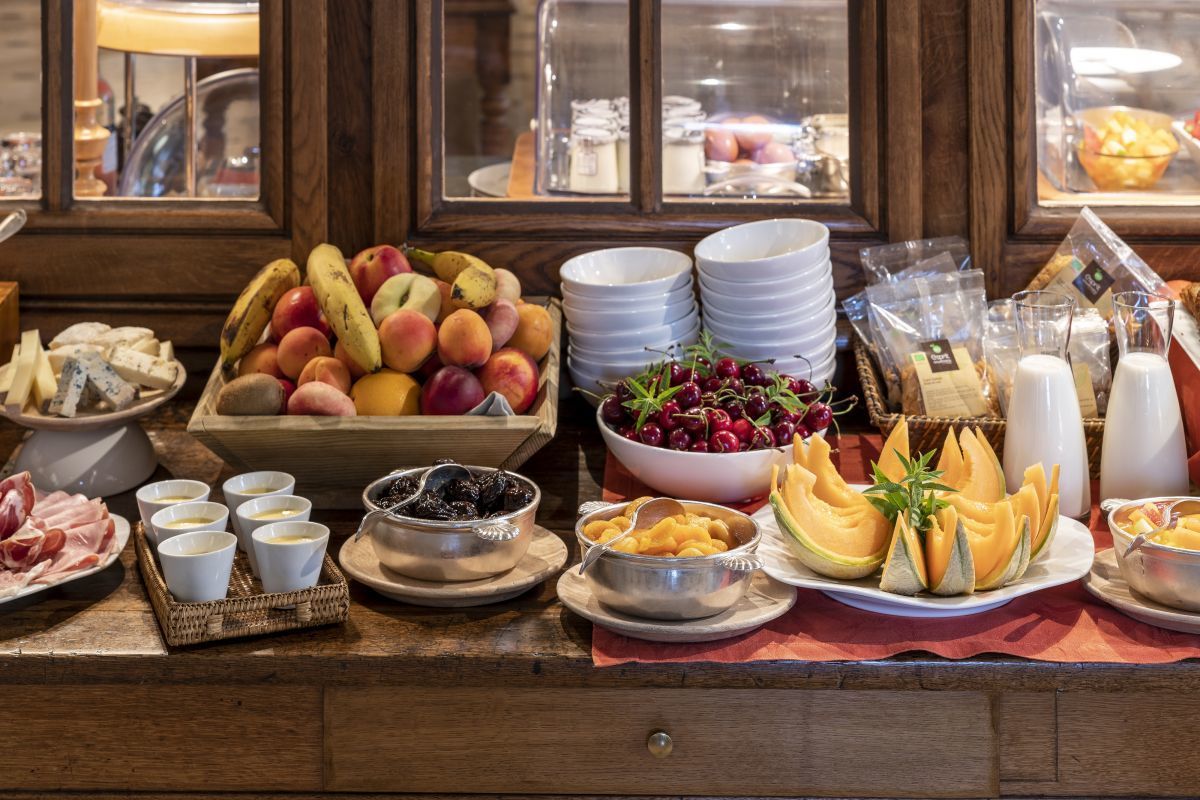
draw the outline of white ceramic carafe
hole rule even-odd
[[[1113,296],[1114,318],[1120,356],[1115,372],[1107,412],[1102,450],[1100,492],[1102,499],[1117,498],[1135,499],[1188,494],[1187,452],[1179,404],[1167,356],[1173,323],[1174,301],[1162,296],[1141,292],[1123,292]]]
[[[1059,491],[1060,513],[1070,517],[1081,517],[1090,513],[1091,503],[1088,460],[1081,417],[1071,369],[1066,359],[1074,303],[1070,298],[1053,292],[1031,291],[1018,293],[1013,298],[1021,357],[1017,366],[1008,408],[1003,459],[1007,490],[1011,493],[1020,489],[1026,468],[1040,462],[1048,476],[1056,463],[1060,468]]]

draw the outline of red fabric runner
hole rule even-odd
[[[1018,598],[1000,608],[977,615],[943,619],[918,619],[881,615],[848,607],[814,590],[800,590],[796,605],[789,613],[759,629],[739,637],[711,643],[675,645],[646,642],[614,634],[596,625],[593,630],[592,652],[595,666],[609,666],[632,662],[710,662],[875,660],[910,651],[923,651],[953,659],[996,653],[1052,662],[1166,663],[1200,656],[1200,635],[1177,633],[1135,621],[1093,597],[1077,582]],[[880,443],[878,436],[844,436],[832,442],[838,449],[839,470],[851,480],[863,481],[869,461],[878,458]],[[606,465],[603,497],[610,502],[651,493],[609,455]],[[1099,550],[1111,547],[1111,537],[1098,509],[1094,509],[1090,525]],[[760,500],[742,508],[751,512],[763,505]]]

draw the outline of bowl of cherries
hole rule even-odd
[[[638,480],[664,495],[682,499],[726,503],[764,496],[768,492],[772,465],[791,463],[794,442],[816,435],[822,436],[834,421],[835,413],[832,387],[818,388],[806,379],[773,371],[768,363],[745,362],[721,354],[707,337],[680,357],[655,363],[641,373],[618,382],[601,400],[597,409],[597,421],[608,449]]]

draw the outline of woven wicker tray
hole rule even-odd
[[[134,533],[138,563],[160,626],[169,645],[176,646],[266,634],[344,622],[349,614],[349,591],[347,581],[327,552],[318,584],[310,589],[287,593],[263,594],[260,581],[252,575],[246,555],[239,551],[236,555],[230,579],[229,596],[224,600],[201,603],[184,603],[176,601],[169,592],[141,523],[135,524]],[[291,605],[295,608],[280,608]]]
[[[1006,419],[993,417],[938,417],[909,415],[907,419],[911,453],[940,450],[949,429],[968,427],[980,429],[997,454],[1002,453],[1006,426]],[[902,415],[888,410],[882,383],[869,349],[863,341],[856,336],[854,342],[856,364],[870,421],[886,437],[899,421]],[[1094,480],[1099,478],[1104,422],[1103,418],[1084,418],[1083,424],[1091,476]]]

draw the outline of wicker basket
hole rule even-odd
[[[213,371],[188,425],[188,432],[238,470],[282,470],[296,477],[297,493],[309,498],[317,508],[360,508],[362,488],[380,475],[405,467],[426,466],[441,457],[475,465],[516,469],[554,437],[556,431],[559,387],[559,353],[562,312],[559,300],[551,299],[547,306],[553,326],[551,349],[539,365],[541,386],[534,404],[526,414],[513,416],[405,416],[399,417],[223,416],[215,413],[216,398],[227,379],[218,365]]]
[[[934,417],[921,415],[907,417],[911,452],[923,452],[940,449],[950,428],[979,428],[997,453],[1003,453],[1006,419],[993,417]],[[856,364],[865,402],[871,423],[877,427],[884,436],[888,435],[903,415],[888,410],[881,379],[867,345],[856,335],[854,344]],[[1104,427],[1103,418],[1084,418],[1083,425],[1092,479],[1099,479],[1100,458]]]
[[[169,592],[144,531],[142,524],[137,522],[134,533],[138,563],[160,626],[169,645],[178,646],[287,631],[344,622],[349,614],[349,588],[346,580],[329,554],[325,554],[322,572],[318,584],[310,589],[287,593],[263,594],[261,583],[252,575],[246,555],[237,551],[230,579],[229,596],[224,600],[199,603],[177,602]]]

